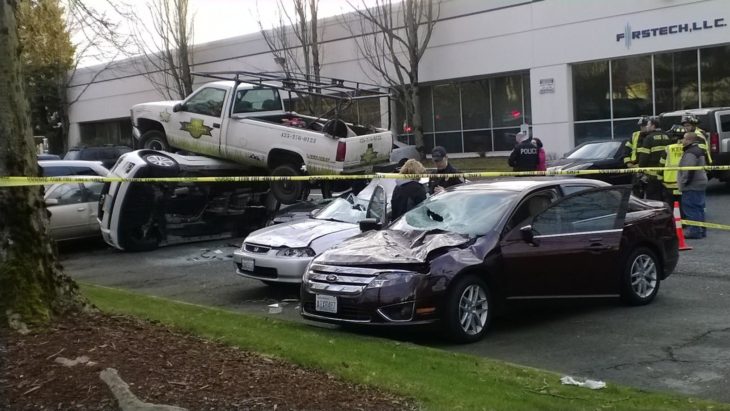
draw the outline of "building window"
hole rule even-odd
[[[609,72],[608,61],[575,64],[572,68],[574,97],[575,117],[576,121],[594,120],[610,118],[609,81]]]
[[[730,68],[728,68],[730,63],[730,45],[710,48],[700,50],[701,90],[701,103],[703,107],[717,107],[730,106]]]
[[[697,50],[691,50],[682,52],[658,54],[654,55],[654,73],[656,93],[656,113],[695,108],[699,107]]]
[[[428,153],[436,145],[443,145],[449,152],[456,153],[466,152],[473,153],[484,153],[492,151],[511,151],[515,144],[515,134],[519,132],[521,124],[528,122],[531,118],[529,79],[529,73],[524,73],[473,80],[421,86],[421,111],[424,130],[424,145]],[[396,130],[401,134],[396,137],[400,141],[414,144],[413,134],[403,129],[403,124],[410,124],[402,107],[398,105],[396,112]]]
[[[87,146],[116,145],[122,145],[132,147],[134,146],[131,123],[129,119],[114,120],[101,122],[79,123],[80,133],[80,139],[81,145]]]
[[[520,75],[514,75],[512,76],[493,78],[491,83],[492,95],[492,119],[495,127],[509,127],[518,126],[524,122],[522,94],[522,80]]]
[[[620,118],[639,117],[643,115],[648,115],[653,112],[653,108],[651,56],[641,56],[615,60],[611,62],[613,113],[613,118]]]
[[[658,115],[665,112],[706,107],[720,107],[730,105],[730,53],[730,45],[633,57],[603,61],[576,64],[572,66],[574,98],[574,119],[575,144],[594,139],[627,139],[637,128],[636,120],[643,115]]]

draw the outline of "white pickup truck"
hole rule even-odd
[[[183,101],[166,101],[134,105],[131,110],[133,133],[140,148],[163,150],[180,150],[230,160],[248,166],[267,169],[271,175],[280,176],[308,174],[315,175],[330,174],[355,174],[371,172],[375,165],[388,163],[393,146],[393,136],[389,130],[375,127],[351,124],[338,119],[325,119],[302,115],[285,110],[284,93],[298,92],[296,88],[277,85],[270,81],[258,83],[242,82],[237,78],[231,81],[218,81],[205,84]],[[306,185],[292,182],[272,183],[272,190],[279,201],[286,204],[292,203],[301,197]]]

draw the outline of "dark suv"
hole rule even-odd
[[[111,169],[121,155],[132,150],[130,147],[125,146],[121,146],[105,145],[107,146],[86,147],[86,146],[70,148],[64,157],[64,160],[78,160],[101,161],[105,168]]]
[[[716,107],[714,108],[707,108],[675,111],[661,114],[660,119],[661,126],[663,130],[670,130],[672,126],[681,124],[681,118],[686,113],[693,114],[699,121],[699,127],[708,134],[708,143],[711,150],[711,154],[713,161],[713,165],[730,165],[730,107]],[[711,177],[715,177],[726,182],[730,182],[730,171],[718,171],[709,173]]]

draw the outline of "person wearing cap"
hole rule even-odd
[[[696,116],[690,113],[685,113],[682,117],[681,121],[684,128],[687,132],[691,132],[695,133],[698,137],[698,147],[704,151],[707,165],[711,165],[713,162],[709,148],[704,130],[698,127],[699,121]]]
[[[521,132],[516,135],[517,143],[509,157],[508,164],[512,167],[514,171],[537,171],[539,164],[539,150],[535,143],[525,133]]]
[[[436,167],[436,171],[432,174],[456,174],[460,172],[449,163],[447,153],[444,147],[440,146],[436,146],[432,151],[432,159]],[[429,184],[429,188],[430,194],[437,194],[443,191],[447,188],[451,186],[463,183],[463,180],[459,177],[431,177]]]
[[[670,137],[661,130],[658,118],[654,117],[649,119],[646,128],[647,134],[639,143],[637,148],[639,167],[663,167],[661,160],[666,152],[666,147],[672,143]],[[642,182],[645,181],[645,197],[650,200],[663,201],[667,199],[662,181],[662,173],[657,171],[652,170],[643,172]]]

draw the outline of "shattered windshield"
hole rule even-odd
[[[365,218],[367,206],[367,203],[360,199],[349,194],[346,198],[337,198],[317,213],[314,217],[315,219],[331,221],[336,221],[356,224]]]
[[[508,209],[513,199],[519,193],[511,191],[491,190],[487,191],[466,190],[448,192],[430,198],[408,212],[388,228],[401,231],[414,230],[439,230],[472,236],[483,235],[495,226],[503,215]]]

